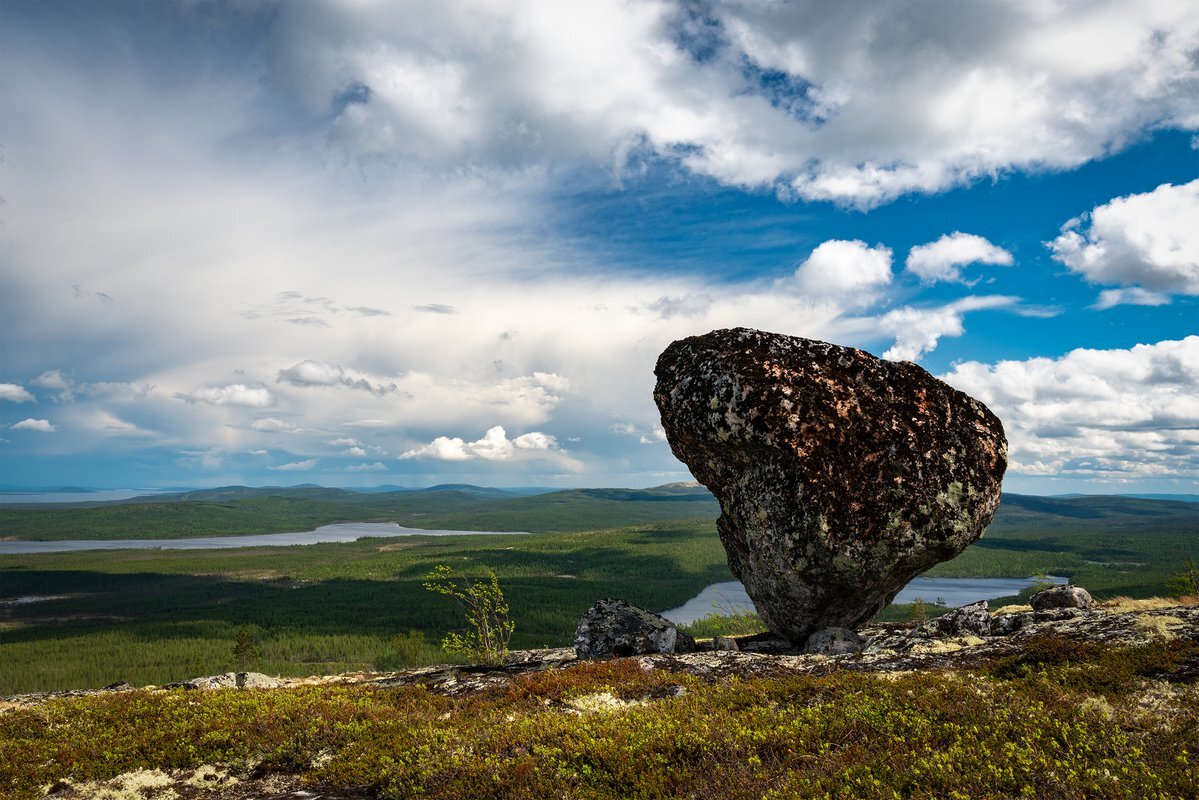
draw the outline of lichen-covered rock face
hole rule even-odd
[[[1096,604],[1087,589],[1069,584],[1068,585],[1050,588],[1035,594],[1031,597],[1029,602],[1034,611],[1041,611],[1059,608],[1069,608],[1090,609]]]
[[[985,599],[958,608],[935,618],[917,627],[911,634],[914,638],[936,638],[970,636],[979,636],[984,637],[992,635],[993,622],[989,612],[989,603]]]
[[[818,628],[857,627],[886,606],[906,583],[935,564],[955,556],[980,536],[998,508],[1008,446],[999,420],[985,405],[941,382],[913,363],[884,361],[862,351],[818,341],[745,329],[726,329],[674,342],[659,356],[654,395],[672,451],[718,499],[723,510],[717,525],[733,574],[742,581],[770,630],[800,645]]]
[[[695,647],[695,640],[664,618],[621,599],[605,598],[596,603],[581,617],[576,629],[575,648],[577,657],[581,659],[598,659],[654,653],[669,654],[692,652]]]

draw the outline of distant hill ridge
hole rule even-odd
[[[407,527],[470,531],[584,531],[691,518],[715,518],[720,512],[718,503],[705,487],[684,482],[646,488],[585,488],[535,492],[459,484],[443,484],[421,489],[402,489],[374,492],[306,484],[286,487],[231,486],[143,496],[125,500],[27,504],[0,504],[0,536],[34,540],[160,538],[304,531],[335,522],[396,522]],[[1085,533],[1091,525],[1113,526],[1128,533],[1161,531],[1187,534],[1199,531],[1199,503],[1113,495],[1066,497],[1005,494],[989,530],[997,534],[1033,527],[1047,531]]]

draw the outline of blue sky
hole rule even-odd
[[[819,338],[918,363],[990,405],[1005,423],[1012,449],[1006,489],[1030,493],[1195,492],[1199,474],[1199,22],[1189,2],[683,2],[679,0],[548,2],[0,3],[0,484],[134,487],[293,484],[651,485],[690,478],[664,442],[651,396],[655,356],[677,338],[735,324]]]

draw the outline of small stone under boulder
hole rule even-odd
[[[1070,584],[1063,586],[1053,587],[1037,593],[1031,597],[1029,603],[1035,612],[1061,608],[1092,609],[1095,603],[1092,597],[1086,589]]]
[[[862,651],[865,641],[852,629],[836,627],[819,630],[809,636],[803,648],[802,652],[806,654],[823,655],[838,655],[855,654]]]
[[[952,558],[980,536],[998,507],[1008,447],[1000,420],[980,402],[938,380],[914,363],[882,361],[863,351],[812,340],[741,328],[716,331],[672,343],[658,358],[654,396],[671,449],[721,502],[718,528],[732,572],[743,583],[769,630],[799,645],[822,628],[859,626],[887,605],[904,585],[937,563]]]
[[[593,605],[581,618],[576,629],[575,650],[579,659],[598,659],[656,653],[667,654],[692,652],[695,648],[695,640],[664,618],[621,599],[605,598]]]

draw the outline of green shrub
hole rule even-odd
[[[908,619],[915,622],[923,622],[928,619],[929,605],[922,597],[915,597],[909,606]]]
[[[1174,575],[1168,583],[1171,598],[1199,598],[1199,571],[1193,558],[1188,557],[1183,562],[1183,569]]]
[[[429,591],[454,598],[462,608],[468,624],[464,634],[452,631],[443,639],[442,646],[449,653],[460,653],[486,664],[502,664],[508,655],[508,645],[515,626],[509,616],[509,607],[500,588],[496,574],[491,568],[486,569],[486,579],[474,580],[455,576],[451,567],[438,564],[426,577],[423,586]]]

